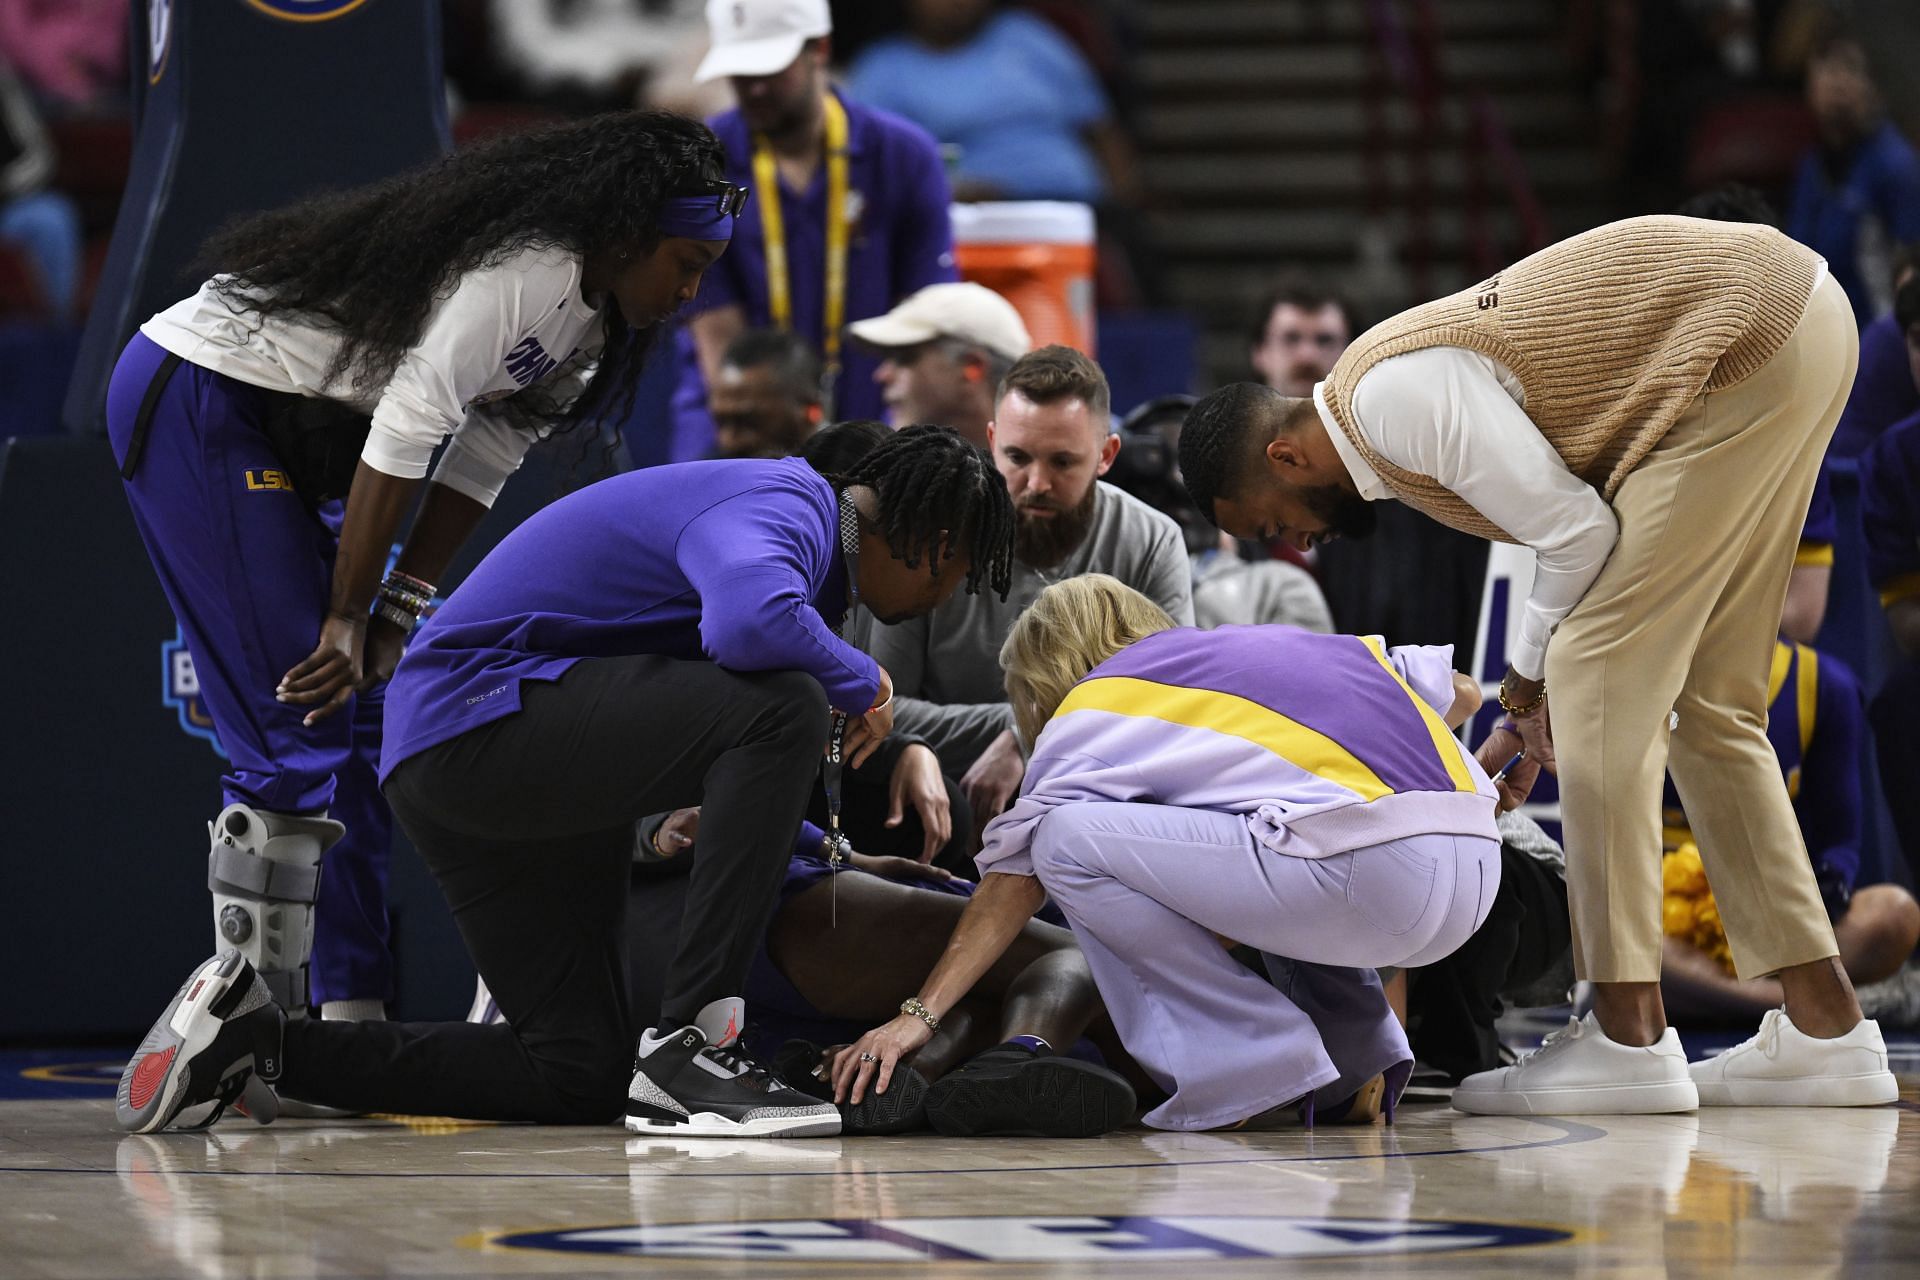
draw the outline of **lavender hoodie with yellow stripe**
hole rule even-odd
[[[1029,850],[1039,822],[1057,806],[1079,802],[1141,802],[1243,814],[1253,839],[1279,854],[1315,859],[1429,832],[1497,838],[1494,789],[1481,769],[1440,718],[1453,701],[1451,646],[1387,648],[1379,638],[1315,634],[1284,625],[1172,629],[1140,640],[1096,668],[1072,689],[1038,738],[1018,801],[988,826],[978,864],[981,871],[1034,876]]]

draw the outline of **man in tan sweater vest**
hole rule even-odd
[[[1770,658],[1796,545],[1820,463],[1853,379],[1858,345],[1851,307],[1819,257],[1767,227],[1650,216],[1611,224],[1548,247],[1473,288],[1408,310],[1361,335],[1306,400],[1242,382],[1210,394],[1191,410],[1180,440],[1181,470],[1199,507],[1237,537],[1285,536],[1300,546],[1370,528],[1369,502],[1394,497],[1460,530],[1531,546],[1539,566],[1500,699],[1510,716],[1480,750],[1490,771],[1525,742],[1531,760],[1507,778],[1502,804],[1518,805],[1542,764],[1560,777],[1577,972],[1595,984],[1595,1008],[1517,1066],[1468,1078],[1454,1094],[1457,1108],[1484,1113],[1663,1112],[1713,1105],[1890,1103],[1898,1094],[1877,1025],[1863,1018],[1844,974],[1765,726]],[[1690,1069],[1660,1002],[1661,910],[1660,793],[1670,769],[1697,834],[1740,975],[1778,974],[1788,998],[1751,1041]]]

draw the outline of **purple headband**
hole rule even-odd
[[[670,198],[663,206],[657,221],[658,230],[664,236],[723,241],[731,239],[736,216],[745,205],[748,188],[730,185],[722,190],[702,195]]]

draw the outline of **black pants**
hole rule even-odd
[[[389,776],[386,797],[445,894],[467,948],[510,1025],[295,1022],[288,1024],[280,1089],[294,1098],[352,1109],[569,1123],[601,1123],[619,1114],[631,1069],[636,1034],[628,1004],[625,924],[635,820],[650,813],[693,804],[707,805],[673,962],[664,982],[663,1020],[683,1026],[710,1000],[739,994],[770,915],[827,736],[827,703],[817,681],[795,672],[733,674],[706,662],[637,656],[581,661],[558,682],[526,685],[521,711],[411,758]]]
[[[1502,1009],[1499,992],[1539,979],[1568,951],[1571,935],[1565,881],[1534,857],[1503,842],[1501,882],[1494,903],[1480,929],[1452,955],[1409,975],[1409,1040],[1418,1059],[1456,1079],[1501,1066],[1495,1022]]]

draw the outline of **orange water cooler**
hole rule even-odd
[[[1037,347],[1057,342],[1095,356],[1094,283],[1095,259],[1095,222],[1092,207],[1080,203],[1033,201],[956,204],[952,209],[957,264],[962,278],[989,287],[1008,299],[1020,313]]]

